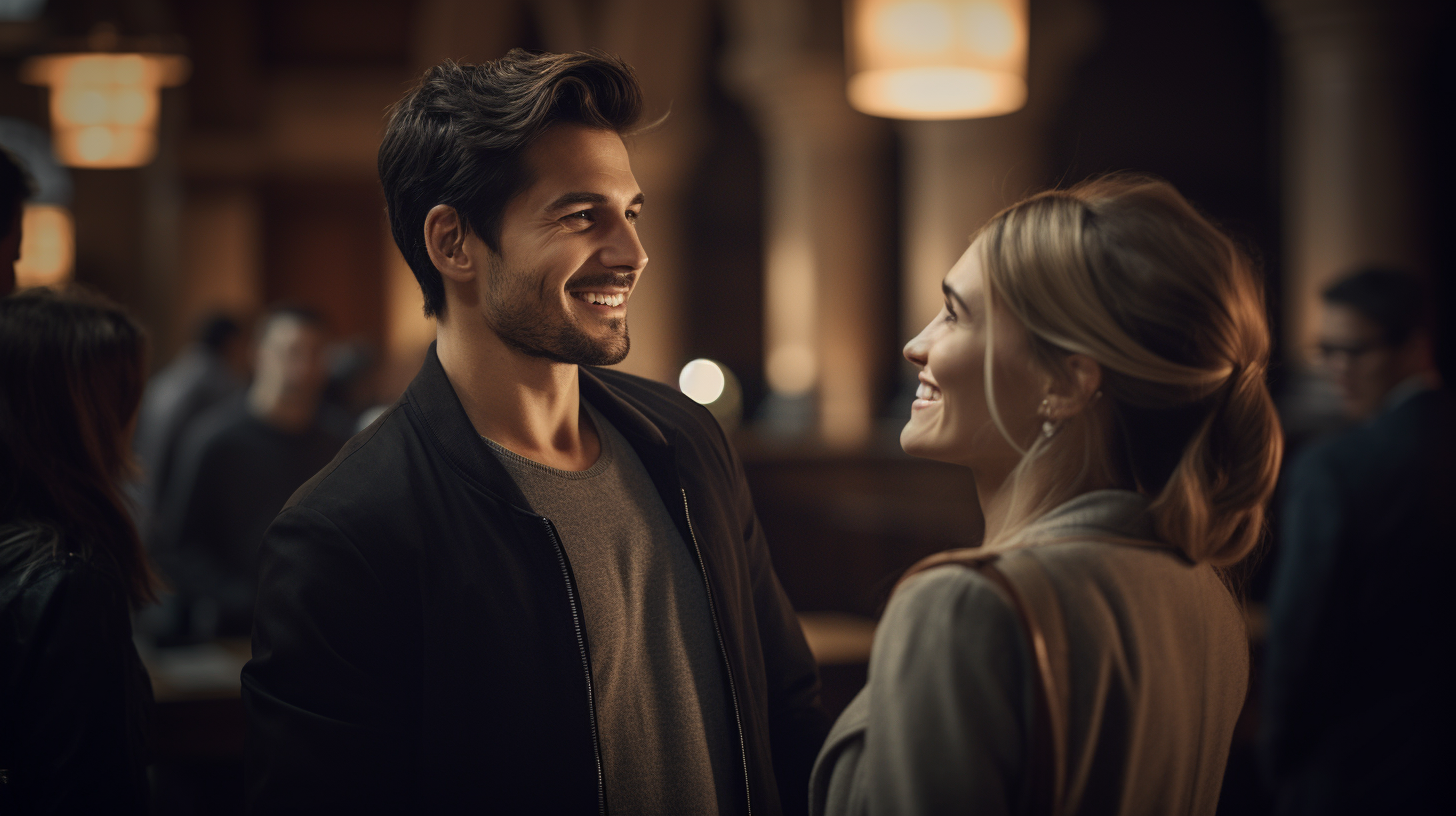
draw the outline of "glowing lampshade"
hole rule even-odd
[[[191,68],[186,56],[131,53],[69,53],[35,57],[24,64],[21,75],[25,82],[51,87],[51,115],[55,155],[65,164],[76,167],[101,168],[137,167],[150,163],[156,154],[160,88],[182,84]]]
[[[848,97],[854,108],[872,115],[903,119],[960,119],[1001,115],[1020,109],[1026,101],[1027,0],[852,0],[846,7],[847,50],[849,61]]]
[[[66,282],[71,275],[74,258],[74,229],[71,215],[67,207],[51,204],[27,204],[23,210],[20,256],[15,266],[17,287],[52,286]]]

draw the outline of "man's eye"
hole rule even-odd
[[[639,211],[626,211],[626,217],[628,221],[635,222],[640,219],[641,215]]]

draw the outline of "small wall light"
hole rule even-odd
[[[846,7],[846,30],[849,67],[848,97],[853,107],[865,113],[889,118],[925,120],[974,118],[1001,115],[1020,109],[1026,102],[1027,0],[852,0]]]
[[[27,204],[23,211],[20,256],[15,265],[17,287],[53,286],[67,282],[70,278],[74,262],[74,227],[71,213],[67,207],[54,204]]]
[[[128,53],[60,53],[30,58],[22,67],[22,81],[51,87],[50,109],[55,153],[62,163],[73,167],[102,168],[138,167],[150,163],[156,154],[160,88],[182,84],[191,70],[188,58],[173,54]]]

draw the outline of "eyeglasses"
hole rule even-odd
[[[1386,345],[1380,341],[1369,341],[1364,343],[1346,344],[1347,345],[1320,342],[1316,347],[1317,353],[1323,362],[1330,363],[1341,357],[1353,362],[1363,356]]]

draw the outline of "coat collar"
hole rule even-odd
[[[1106,489],[1087,492],[1057,506],[1031,524],[1018,538],[1026,543],[1090,536],[1096,538],[1129,539],[1143,541],[1157,541],[1154,520],[1148,509],[1150,502],[1148,497],[1130,490]]]
[[[438,452],[456,471],[482,489],[520,509],[529,511],[530,505],[516,483],[477,433],[439,360],[435,344],[431,343],[419,372],[406,391],[405,399],[438,443]],[[645,463],[672,461],[672,446],[666,433],[635,404],[594,370],[581,366],[579,377],[582,398],[591,404],[629,440]]]

